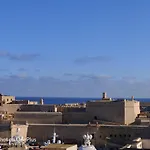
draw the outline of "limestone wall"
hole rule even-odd
[[[28,125],[20,125],[16,124],[14,125],[15,124],[11,125],[11,137],[16,136],[16,134],[19,134],[21,136],[25,139],[27,139]],[[19,129],[19,132],[17,133],[17,129]]]
[[[69,107],[57,106],[58,113],[59,112],[85,112],[86,110],[86,108],[82,107]]]
[[[19,108],[20,110],[21,104],[3,104],[3,106],[0,106],[0,110],[5,110],[10,113],[15,113]]]
[[[84,126],[78,126],[77,128],[75,124],[75,126],[71,125],[73,126],[66,125],[68,126],[64,125],[66,126],[60,125],[29,125],[28,134],[29,137],[34,137],[32,138],[36,137],[37,141],[47,141],[49,138],[50,140],[54,131],[54,127],[55,128],[55,132],[60,136],[58,137],[66,143],[74,142],[72,143],[76,144],[74,143],[80,143],[81,145],[82,139],[83,134],[87,133],[88,131],[86,127]]]
[[[36,112],[40,111],[47,112],[54,112],[55,108],[55,105],[42,105],[38,104],[36,105],[22,105],[20,109],[22,109],[19,111],[31,111],[29,112],[33,111]]]
[[[6,123],[2,123],[4,124],[0,124],[0,138],[4,138],[2,139],[6,138],[10,138],[11,136],[10,124]]]
[[[124,124],[124,101],[118,101],[106,102],[102,102],[99,101],[95,102],[87,102],[87,108],[86,110],[88,114],[89,119],[92,120],[94,119],[112,122],[116,122],[119,123]]]
[[[46,123],[44,124],[58,123],[62,123],[62,113],[58,112],[16,112],[14,115],[14,121],[25,121],[23,122],[27,121],[29,123],[44,123],[42,124]]]
[[[63,115],[62,119],[63,123],[69,123],[76,124],[81,123],[82,124],[83,123],[84,124],[89,122],[90,121],[88,116],[86,112],[65,112],[67,113],[63,113]]]
[[[51,111],[49,112],[54,112],[55,108],[55,106],[53,105],[36,105],[32,104],[34,105],[30,105],[26,104],[28,105],[18,104],[3,104],[3,106],[0,106],[0,111],[3,110],[5,110],[9,112],[10,113],[14,113],[18,111],[16,110],[24,111],[28,111],[26,112],[30,111],[37,112],[37,111],[42,112],[40,111],[46,112]]]
[[[75,142],[78,144],[83,142],[82,136],[88,132],[91,134],[93,134],[93,138],[92,143],[98,146],[105,144],[106,142],[123,144],[128,141],[130,141],[138,137],[146,138],[150,138],[150,127],[146,127],[128,126],[91,126],[75,124],[65,125],[35,125],[31,124],[33,125],[29,125],[28,134],[29,137],[36,137],[38,141],[45,141],[49,139],[51,139],[51,137],[53,133],[54,127],[57,134],[58,134],[60,139],[61,139],[66,143]],[[109,138],[109,141],[107,141],[107,138]]]
[[[134,122],[138,114],[140,114],[140,103],[137,101],[126,101],[125,104],[125,124],[129,124]]]

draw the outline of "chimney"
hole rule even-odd
[[[106,99],[107,97],[107,96],[106,92],[103,92],[102,97],[102,99]]]

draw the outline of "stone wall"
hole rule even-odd
[[[8,112],[9,113],[15,113],[19,108],[20,110],[21,104],[3,104],[3,106],[0,106],[0,110],[4,110]]]
[[[83,142],[82,136],[88,132],[87,128],[84,126],[79,126],[77,127],[76,125],[72,126],[66,125],[62,126],[64,125],[29,125],[28,133],[28,137],[36,137],[37,141],[47,141],[49,138],[50,140],[53,134],[54,130],[55,127],[55,131],[58,135],[61,140],[63,140],[64,143],[69,144],[71,142],[75,143],[79,143],[81,144],[82,140]]]
[[[140,103],[137,101],[125,101],[125,124],[129,124],[134,122],[138,114],[140,114]]]
[[[12,124],[11,127],[11,137],[16,136],[18,134],[24,138],[25,139],[27,139],[28,125],[24,125]],[[19,129],[18,133],[17,134],[17,129]]]
[[[79,123],[83,124],[81,123],[85,124],[86,122],[86,124],[90,121],[92,120],[89,120],[89,118],[86,112],[65,112],[67,113],[63,113],[62,122],[65,123],[78,124]]]
[[[20,111],[28,111],[32,112],[30,111],[37,112],[39,111],[40,113],[41,111],[44,112],[54,112],[55,110],[55,105],[44,105],[38,104],[36,105],[23,105],[20,107]]]
[[[56,134],[57,133],[58,134],[60,139],[62,139],[65,143],[76,142],[77,144],[81,144],[83,141],[82,136],[88,132],[91,134],[93,134],[93,138],[92,143],[97,146],[103,145],[107,142],[112,143],[119,143],[120,145],[124,144],[123,145],[136,138],[139,137],[144,138],[142,139],[150,138],[150,127],[144,127],[138,126],[140,127],[134,126],[95,126],[91,126],[75,124],[65,125],[40,125],[35,125],[31,124],[30,126],[29,124],[28,135],[30,137],[36,137],[38,141],[45,141],[51,138],[52,135],[55,127]],[[107,141],[107,138],[109,138],[109,141]]]
[[[16,112],[14,115],[14,121],[19,122],[20,120],[20,122],[22,121],[30,123],[37,123],[41,124],[39,123],[45,124],[58,123],[62,123],[62,113],[58,112]]]
[[[4,124],[0,124],[0,138],[4,138],[2,139],[6,138],[10,138],[11,136],[10,124],[8,123],[2,123]]]
[[[55,105],[42,105],[38,104],[36,105],[32,104],[34,105],[26,104],[28,105],[24,104],[26,105],[20,104],[3,104],[3,106],[0,106],[0,111],[3,110],[5,110],[9,113],[14,113],[18,111],[23,111],[30,112],[28,111],[32,112],[30,111],[37,112],[39,111],[40,112],[49,112],[47,111],[51,112],[54,112],[55,110]]]
[[[87,102],[87,108],[86,110],[88,114],[89,119],[91,120],[95,119],[96,120],[100,120],[112,122],[116,122],[119,123],[124,124],[124,101],[113,101],[108,102],[94,101],[95,102],[91,101],[92,102]]]
[[[60,112],[86,112],[86,108],[84,107],[67,107],[61,106],[57,106],[57,111]]]
[[[11,103],[13,104],[29,104],[32,105],[30,104],[34,105],[39,103],[36,101],[24,100],[16,100]]]

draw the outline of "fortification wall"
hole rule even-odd
[[[65,143],[69,143],[71,141],[75,142],[78,144],[83,142],[82,136],[88,132],[93,135],[94,139],[93,137],[92,143],[97,146],[99,146],[105,144],[107,142],[113,142],[122,144],[126,142],[127,141],[132,140],[138,137],[146,138],[150,138],[150,128],[148,127],[122,126],[91,126],[75,124],[65,125],[35,125],[31,124],[30,126],[29,124],[28,135],[30,137],[36,137],[38,141],[45,141],[51,138],[52,135],[55,127],[55,129],[56,132],[59,136]],[[110,138],[110,141],[108,141],[107,140],[107,138]]]
[[[30,112],[28,111],[32,112],[31,111],[35,112],[39,111],[39,112],[43,111],[41,112],[49,112],[47,111],[52,112],[54,112],[55,108],[55,106],[53,105],[34,105],[36,104],[31,105],[29,104],[25,105],[21,104],[3,104],[3,106],[0,106],[0,111],[3,110],[5,110],[9,113],[14,113],[18,111],[16,110],[23,111]]]
[[[0,106],[0,110],[5,110],[9,113],[15,113],[19,108],[20,110],[21,104],[3,104],[3,106]]]
[[[46,123],[44,124],[58,123],[62,123],[62,113],[58,112],[16,112],[14,115],[14,121],[19,122],[23,122],[27,121],[29,123],[44,123],[42,124]]]
[[[0,124],[0,138],[4,138],[2,139],[6,138],[10,138],[11,136],[10,124],[6,123],[2,123],[4,124]]]
[[[80,123],[81,124],[85,124],[86,122],[86,124],[90,121],[88,116],[86,112],[65,112],[67,113],[63,113],[62,122],[65,123],[69,123],[76,124]]]
[[[124,115],[124,101],[118,101],[106,102],[102,102],[98,101],[96,102],[87,102],[87,108],[86,110],[88,114],[89,119],[92,120],[94,119],[112,122],[115,122],[123,124],[125,123],[124,118],[125,118]]]
[[[86,112],[86,108],[82,107],[67,107],[61,106],[57,106],[57,111],[60,112]]]
[[[81,144],[82,140],[83,142],[82,136],[88,132],[87,128],[85,126],[81,126],[75,127],[77,126],[72,126],[66,125],[68,126],[58,125],[29,125],[28,133],[27,136],[30,137],[36,137],[37,141],[47,141],[49,138],[50,140],[54,131],[54,127],[55,128],[55,132],[58,134],[60,139],[64,141],[62,142],[69,143],[72,141],[74,143],[79,143]]]
[[[16,136],[17,132],[17,130],[19,131],[19,135],[23,137],[25,140],[27,138],[28,126],[29,125],[22,125],[15,124],[11,125],[11,137]],[[18,130],[18,129],[19,129],[20,130]]]
[[[137,101],[126,101],[125,104],[125,124],[129,124],[134,122],[138,114],[140,114],[140,103]]]
[[[37,112],[39,111],[40,113],[41,111],[44,112],[54,112],[55,108],[55,105],[44,105],[36,104],[38,105],[33,105],[27,104],[29,105],[23,105],[20,107],[20,111],[26,111],[30,112],[28,111],[32,112],[30,111]]]

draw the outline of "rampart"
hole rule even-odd
[[[113,122],[117,122],[123,124],[124,124],[124,114],[125,116],[124,107],[124,101],[113,101],[109,102],[111,101],[106,102],[96,101],[89,101],[91,102],[87,102],[87,110],[86,108],[88,115],[89,119],[91,120],[95,119],[96,120],[101,120]]]
[[[35,105],[31,105],[27,104],[29,105],[21,105],[20,110],[21,111],[33,112],[31,111],[35,112],[39,112],[37,111],[42,112],[54,112],[55,111],[55,107],[57,106],[53,105],[43,105],[39,104]]]
[[[62,122],[65,123],[78,124],[78,123],[85,124],[86,122],[86,124],[90,121],[88,116],[86,112],[65,112],[67,113],[63,113]]]
[[[54,123],[62,123],[62,113],[58,112],[16,112],[14,115],[14,121],[19,122],[25,122],[27,121],[29,123],[43,123],[47,124]]]
[[[125,101],[124,112],[125,110],[125,118],[124,116],[125,120],[125,124],[133,123],[135,120],[138,114],[140,114],[140,103],[137,101]]]
[[[86,111],[90,120],[101,120],[110,122],[114,122],[122,124],[130,124],[134,122],[135,120],[135,119],[140,112],[140,109],[139,102],[134,100],[127,100],[123,99],[125,100],[108,101],[110,100],[100,101],[91,101],[87,102],[87,106]]]
[[[11,136],[10,123],[1,123],[0,126],[0,138],[10,138]]]
[[[18,110],[20,109],[21,105],[22,104],[3,104],[3,106],[0,106],[0,112],[2,110],[3,111],[7,111],[9,113],[14,113]]]
[[[55,110],[55,105],[47,105],[33,104],[29,105],[31,104],[3,104],[3,106],[0,106],[0,111],[4,111],[4,110],[8,112],[9,113],[14,113],[18,111],[31,112],[54,112]]]
[[[30,137],[36,137],[38,141],[45,141],[51,138],[51,137],[55,127],[55,129],[56,132],[62,140],[66,143],[74,142],[78,144],[81,144],[83,140],[82,137],[82,136],[88,132],[93,135],[94,138],[93,138],[92,142],[94,145],[99,146],[105,144],[106,142],[112,142],[122,144],[127,144],[125,143],[138,137],[144,138],[142,139],[150,138],[150,127],[144,126],[119,126],[113,125],[115,126],[109,125],[95,125],[91,126],[83,124],[54,124],[56,125],[52,124],[29,124],[28,135]],[[110,140],[111,141],[106,141],[109,136]]]
[[[57,106],[57,111],[60,112],[86,112],[86,108],[84,107],[67,107],[61,106]]]
[[[25,140],[27,138],[28,126],[29,125],[23,124],[25,125],[11,124],[10,128],[11,126],[11,137],[16,136],[17,132],[20,132],[19,133],[19,135],[23,137]],[[18,130],[19,131],[17,131],[17,130]]]

